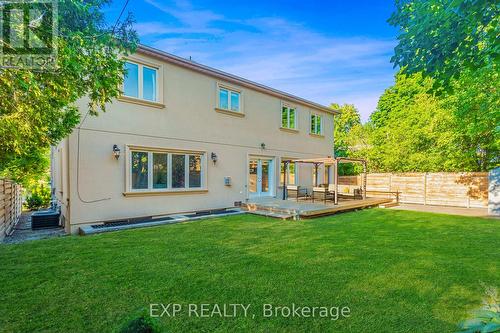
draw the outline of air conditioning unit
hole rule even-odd
[[[59,227],[60,212],[58,210],[54,210],[44,210],[38,211],[33,213],[31,217],[31,225],[32,229],[50,228]]]

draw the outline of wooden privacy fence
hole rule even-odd
[[[8,234],[9,234],[14,227],[18,221],[21,214],[22,207],[22,203],[21,186],[9,180],[4,179],[0,179],[0,241]]]
[[[439,205],[463,207],[477,207],[484,208],[488,207],[488,172],[465,172],[463,173],[375,173],[367,174],[367,186],[368,196],[375,197],[387,197],[387,195],[382,193],[371,193],[368,191],[399,191],[399,201],[402,203],[411,203],[429,205]],[[361,175],[356,176],[339,176],[339,184],[346,185],[361,185]]]

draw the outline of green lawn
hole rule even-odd
[[[251,304],[250,313],[256,316],[230,318],[203,318],[189,317],[186,310],[176,317],[162,317],[160,324],[166,331],[234,331],[271,332],[275,331],[396,332],[454,332],[457,323],[472,309],[479,306],[484,292],[480,283],[500,287],[499,255],[500,229],[498,220],[376,209],[372,209],[311,220],[283,221],[246,215],[204,220],[199,222],[133,230],[86,237],[68,237],[10,245],[0,245],[0,331],[11,332],[31,331],[98,332],[114,331],[132,316],[148,308],[150,303],[238,303]],[[300,306],[349,306],[351,316],[336,321],[326,318],[263,318],[261,308],[264,303],[276,306],[296,304]]]

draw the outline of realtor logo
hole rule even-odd
[[[57,49],[57,0],[0,0],[0,68],[54,69],[56,65]]]

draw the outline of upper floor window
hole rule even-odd
[[[241,112],[241,93],[238,91],[229,89],[223,86],[219,86],[218,91],[218,108],[221,109],[236,112]]]
[[[322,135],[322,116],[315,114],[311,114],[310,123],[310,132],[311,134]]]
[[[282,106],[281,119],[281,127],[284,128],[292,129],[296,129],[296,109],[292,107],[285,105]]]
[[[144,65],[127,61],[125,64],[125,69],[126,71],[123,82],[123,92],[124,96],[131,97],[156,102],[158,101],[158,69]]]

